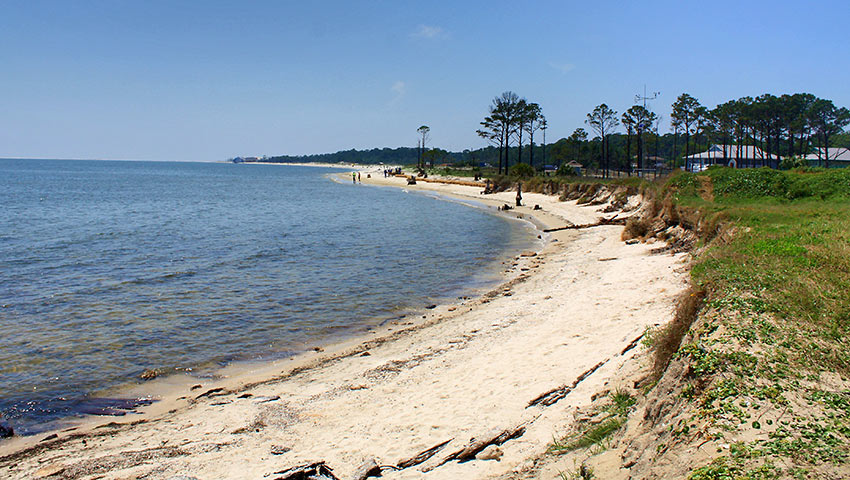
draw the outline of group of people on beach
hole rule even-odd
[[[397,167],[395,168],[385,169],[383,170],[384,178],[386,178],[393,175],[400,174],[401,174],[401,167]]]

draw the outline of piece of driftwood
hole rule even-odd
[[[644,334],[642,334],[636,338],[632,341],[622,350],[620,354],[621,356],[623,355],[637,346],[637,345],[641,340],[644,336]]]
[[[354,480],[365,480],[370,477],[380,477],[382,470],[375,459],[371,458],[362,464],[355,472],[352,478]]]
[[[207,391],[195,397],[196,400],[204,397],[208,397],[215,396],[215,394],[219,394],[225,390],[223,387],[217,387],[219,388],[214,388]]]
[[[421,452],[415,456],[398,462],[396,466],[399,469],[403,469],[420,464],[426,461],[436,454],[440,450],[450,443],[454,439],[450,439]]]
[[[292,467],[288,469],[273,473],[280,476],[274,478],[274,480],[340,480],[333,473],[331,468],[323,461],[319,461],[308,464]]]
[[[519,425],[505,430],[494,430],[480,437],[473,437],[468,444],[461,449],[451,453],[434,465],[422,470],[425,473],[449,462],[455,460],[462,462],[468,461],[474,459],[476,455],[490,445],[501,445],[509,440],[523,435],[526,429],[527,423],[523,423]]]
[[[576,379],[570,386],[564,385],[544,393],[529,402],[526,408],[529,408],[536,405],[550,406],[566,396],[568,394],[585,379],[607,362],[609,360],[604,360],[579,375]]]
[[[626,221],[626,218],[617,218],[616,216],[609,219],[607,218],[600,218],[597,222],[593,223],[585,224],[577,224],[543,230],[545,233],[566,230],[573,229],[583,229],[595,227],[599,226],[616,225],[625,225]]]

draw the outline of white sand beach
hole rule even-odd
[[[648,327],[671,320],[676,296],[687,287],[686,255],[650,254],[651,244],[626,244],[619,238],[623,227],[613,225],[543,234],[544,246],[539,252],[529,252],[506,265],[504,283],[486,295],[435,307],[414,318],[407,317],[371,334],[289,360],[277,361],[191,390],[185,387],[144,410],[143,414],[118,418],[97,418],[73,430],[56,432],[57,438],[43,441],[45,435],[14,439],[0,444],[0,478],[168,479],[182,475],[202,480],[278,478],[274,473],[309,462],[324,461],[340,479],[354,478],[359,467],[372,458],[380,465],[395,465],[439,444],[449,442],[425,462],[402,469],[383,468],[383,478],[475,479],[505,476],[528,468],[530,459],[545,452],[554,437],[567,430],[576,408],[588,404],[596,391],[616,388],[623,370],[636,368],[632,360],[642,347],[627,349]],[[528,216],[548,228],[593,222],[604,215],[599,206],[581,206],[546,195],[523,193],[524,205],[504,214]],[[363,189],[370,184],[433,192],[492,205],[513,204],[516,191],[483,196],[479,187],[419,182],[409,187],[403,178],[384,178],[375,167],[362,170]],[[477,437],[523,425],[523,433],[485,452],[484,459],[441,462]],[[562,398],[548,406],[528,406],[537,396],[574,382],[589,369],[591,373]]]

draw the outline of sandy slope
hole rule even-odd
[[[608,226],[552,233],[544,237],[545,247],[535,256],[521,257],[506,275],[506,284],[485,296],[428,311],[424,318],[408,318],[370,336],[290,361],[281,362],[199,389],[179,392],[180,399],[161,402],[144,416],[145,423],[97,428],[83,427],[21,452],[42,438],[30,438],[0,446],[0,478],[167,478],[185,474],[202,480],[228,478],[276,478],[271,473],[305,462],[325,460],[340,478],[350,478],[361,462],[373,457],[382,465],[392,464],[449,439],[453,441],[426,463],[399,471],[384,470],[385,478],[487,478],[527,467],[528,459],[543,452],[554,436],[565,429],[576,406],[583,405],[639,350],[621,351],[650,325],[666,322],[672,317],[674,298],[685,286],[681,255],[649,255],[649,245],[626,245],[619,240],[622,227]],[[511,427],[529,421],[525,434],[502,445],[502,459],[450,462],[426,473],[421,472],[483,432]],[[581,207],[539,194],[524,194],[526,205],[541,205],[536,220],[548,226],[590,222],[601,216],[597,207]],[[515,191],[481,197],[480,188],[431,184],[407,187],[402,179],[386,179],[373,172],[369,181],[364,170],[362,181],[439,192],[447,195],[477,199],[489,204],[513,203]],[[603,365],[554,406],[526,408],[530,399],[572,381],[602,361]],[[511,214],[531,215],[530,207],[520,207]],[[195,399],[216,386],[225,390]]]

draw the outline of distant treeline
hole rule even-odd
[[[417,147],[400,147],[398,148],[377,148],[369,150],[359,150],[353,149],[331,153],[300,156],[278,156],[266,157],[263,161],[281,163],[337,163],[403,165],[416,165],[418,152]],[[556,167],[572,161],[594,168],[599,167],[600,145],[601,141],[599,137],[588,140],[579,134],[571,136],[546,145],[544,158],[544,145],[534,145],[534,166],[539,169],[546,165]],[[436,156],[435,165],[448,164],[455,166],[464,166],[497,165],[499,160],[498,147],[486,147],[480,149],[451,152],[439,149],[428,150]],[[682,134],[669,133],[658,136],[652,133],[645,133],[645,146],[648,156],[658,158],[665,162],[674,157],[674,147],[679,158],[682,154],[683,146]],[[626,158],[627,134],[612,133],[608,137],[612,168],[625,168]],[[850,134],[844,133],[836,135],[830,139],[831,145],[850,148]],[[697,145],[691,144],[692,151],[700,151],[706,149],[708,145],[703,141],[699,141]],[[509,154],[513,160],[517,155],[516,147],[511,147]],[[528,155],[528,147],[525,146],[524,156]]]
[[[629,170],[636,164],[638,168],[679,167],[687,155],[707,150],[711,144],[755,145],[772,155],[801,156],[825,146],[850,148],[850,133],[843,131],[850,121],[850,111],[810,94],[799,94],[775,96],[769,94],[732,100],[712,108],[703,107],[698,100],[685,93],[679,96],[672,105],[670,116],[673,133],[660,134],[658,115],[636,104],[621,115],[602,104],[588,114],[587,128],[596,135],[592,136],[583,128],[577,128],[570,136],[545,145],[534,143],[534,132],[548,127],[539,105],[521,98],[509,91],[494,99],[478,133],[494,145],[488,147],[451,152],[438,148],[421,149],[424,142],[416,147],[380,148],[301,156],[282,156],[264,157],[263,161],[286,163],[314,162],[335,163],[406,165],[421,164],[463,166],[505,166],[524,161],[539,169],[545,166],[556,167],[574,161],[586,167]],[[615,132],[621,127],[626,133]]]

